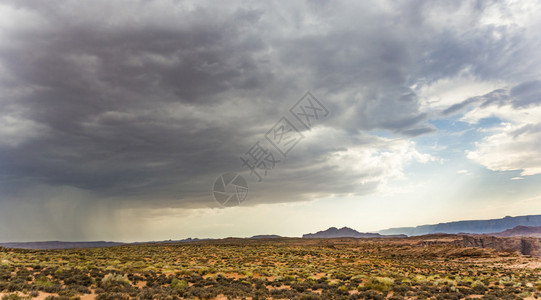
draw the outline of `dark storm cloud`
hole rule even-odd
[[[429,45],[428,50],[423,56],[418,71],[430,81],[434,81],[456,75],[466,69],[476,76],[485,80],[499,79],[522,81],[537,75],[533,69],[516,66],[522,66],[539,64],[539,59],[532,51],[541,44],[513,26],[497,25],[488,25],[469,28],[465,27],[460,30],[445,29],[433,36],[431,41],[427,41]],[[464,22],[472,24],[478,23],[485,10],[498,3],[487,1],[481,7],[479,11],[473,10],[466,15]],[[469,2],[460,2],[464,4]]]
[[[50,23],[45,28],[14,34],[14,46],[1,48],[2,62],[19,87],[30,87],[34,92],[13,100],[12,105],[24,111],[20,116],[48,126],[50,134],[27,142],[19,147],[3,149],[1,156],[2,172],[16,178],[30,177],[50,185],[67,185],[100,192],[117,191],[124,194],[134,186],[146,188],[155,181],[162,184],[172,181],[184,181],[224,165],[215,159],[238,143],[230,130],[210,120],[201,120],[187,113],[179,118],[167,114],[170,102],[189,104],[179,109],[188,108],[192,105],[215,105],[231,97],[216,97],[222,92],[232,90],[253,90],[272,80],[272,74],[252,57],[263,47],[257,34],[240,33],[253,22],[257,22],[257,13],[240,9],[228,15],[217,18],[208,18],[209,11],[202,10],[200,16],[208,19],[198,25],[197,17],[167,29],[167,24],[130,26],[126,24],[108,27],[98,15],[87,24],[68,26],[77,23],[76,15],[62,13],[60,4],[57,10],[29,5],[25,8],[39,14]],[[229,120],[227,125],[240,127],[237,121]],[[240,109],[239,105],[232,105],[231,109]]]
[[[11,103],[22,111],[18,116],[47,126],[48,134],[27,141],[19,146],[3,149],[0,160],[3,173],[19,180],[27,179],[55,186],[67,185],[107,195],[114,195],[161,192],[169,194],[164,187],[179,182],[188,183],[201,176],[237,167],[238,157],[250,142],[247,137],[256,134],[249,129],[269,111],[278,112],[276,104],[295,101],[296,94],[276,92],[282,89],[287,90],[289,78],[276,78],[275,68],[300,70],[309,82],[295,91],[314,86],[328,93],[333,90],[355,91],[370,85],[379,85],[367,91],[373,99],[350,98],[334,108],[359,111],[359,115],[345,120],[340,126],[357,130],[383,128],[410,135],[430,131],[419,125],[426,117],[416,112],[416,96],[409,91],[381,92],[384,85],[402,85],[405,76],[395,68],[408,60],[403,50],[404,41],[395,41],[393,36],[383,36],[376,45],[366,46],[362,39],[377,39],[369,29],[358,32],[346,30],[340,26],[325,36],[296,38],[277,37],[260,26],[261,17],[273,18],[271,10],[237,8],[219,14],[218,8],[198,7],[188,14],[181,14],[170,24],[172,16],[159,10],[153,19],[135,16],[115,21],[116,15],[100,9],[121,9],[113,4],[96,3],[91,11],[102,13],[78,19],[74,3],[43,6],[23,2],[13,4],[46,20],[44,28],[12,29],[13,46],[0,48],[3,64],[18,87],[29,87],[31,91]],[[224,104],[223,114],[202,114],[198,117],[193,114]],[[277,47],[278,57],[270,57],[268,52]],[[170,113],[172,106],[180,109],[178,117]],[[249,104],[261,97],[257,107]],[[246,110],[246,115],[228,112]],[[182,193],[191,190],[186,183]],[[154,9],[141,4],[140,9]],[[273,122],[270,118],[259,126]]]
[[[509,104],[516,108],[541,105],[541,82],[536,80],[537,81],[530,81],[519,84],[509,89],[497,89],[481,96],[473,97],[467,99],[459,103],[453,105],[442,111],[442,115],[446,116],[465,111],[468,107],[477,105],[482,108],[492,105],[496,105],[500,106]]]
[[[215,177],[226,171],[243,171],[239,157],[273,125],[306,90],[311,90],[331,110],[331,116],[306,135],[318,136],[319,141],[307,140],[256,190],[251,191],[254,203],[306,200],[319,195],[369,193],[383,180],[418,154],[407,141],[408,137],[434,132],[434,128],[426,122],[430,116],[420,109],[420,99],[411,86],[420,81],[430,83],[456,74],[468,66],[478,77],[503,79],[516,75],[516,68],[509,68],[512,61],[524,64],[523,52],[533,47],[520,34],[506,26],[481,26],[476,21],[486,4],[472,5],[460,28],[474,28],[464,33],[433,20],[461,8],[463,4],[439,4],[435,2],[396,2],[391,9],[375,2],[348,3],[316,1],[283,4],[269,3],[195,3],[171,1],[136,1],[127,3],[100,1],[83,3],[72,1],[13,1],[2,4],[3,12],[14,20],[1,30],[0,59],[0,88],[2,92],[0,123],[8,129],[0,131],[0,194],[6,208],[22,197],[37,197],[38,192],[22,195],[20,191],[35,185],[61,189],[76,188],[82,207],[104,198],[123,206],[156,205],[166,207],[214,206],[208,192]],[[537,82],[511,91],[533,101]],[[369,136],[365,133],[372,130],[389,131],[403,142]],[[394,153],[400,158],[396,164],[387,164],[384,153]],[[450,114],[476,101],[471,99],[444,112]],[[369,167],[350,167],[371,160],[379,163]],[[51,202],[60,194],[50,191]]]

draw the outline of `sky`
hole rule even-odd
[[[296,236],[329,228],[347,226],[363,232],[458,220],[541,214],[541,1],[225,1],[58,1],[16,1],[0,1],[0,241],[87,240],[144,241],[169,239],[243,237],[261,234]],[[245,179],[246,185],[228,182],[230,177]]]

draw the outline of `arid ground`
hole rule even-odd
[[[500,252],[491,249],[465,248],[444,243],[447,237],[436,237],[427,238],[381,239],[297,239],[289,238],[256,240],[250,239],[228,239],[193,242],[146,244],[100,248],[57,250],[32,250],[0,248],[0,294],[3,299],[244,299],[461,299],[467,298],[498,299],[541,299],[541,259],[520,255],[512,251]]]

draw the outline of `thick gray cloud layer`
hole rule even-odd
[[[288,4],[251,2],[217,3],[165,1],[46,1],[5,1],[1,3],[0,56],[0,205],[6,209],[16,209],[23,198],[32,203],[57,199],[58,192],[47,193],[41,200],[38,192],[25,192],[38,186],[50,190],[75,189],[86,196],[80,197],[80,207],[91,207],[103,198],[123,206],[214,207],[209,191],[213,178],[226,171],[244,171],[238,158],[273,125],[306,90],[311,90],[332,112],[307,139],[256,188],[251,189],[251,203],[294,201],[335,194],[367,194],[409,162],[429,159],[416,151],[408,138],[436,131],[427,121],[430,115],[421,109],[422,101],[412,86],[455,76],[466,69],[482,80],[511,81],[516,85],[506,94],[523,95],[520,106],[539,102],[535,67],[539,65],[536,42],[527,31],[505,23],[492,24],[482,21],[488,11],[506,11],[506,4],[498,1],[476,2],[352,2],[308,1]],[[482,100],[465,99],[443,113],[450,114]],[[366,135],[372,129],[395,133],[395,140]],[[358,168],[347,167],[347,161],[353,159],[358,164],[369,164]],[[385,160],[385,153],[396,153],[397,160]]]

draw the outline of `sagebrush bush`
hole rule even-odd
[[[386,292],[391,290],[394,283],[394,279],[386,277],[371,277],[364,286],[369,289],[376,290],[382,292]]]
[[[171,283],[171,288],[174,288],[172,289],[182,291],[186,289],[187,289],[189,285],[188,284],[185,280],[179,280],[178,278],[174,278]]]
[[[131,283],[127,277],[126,275],[114,274],[110,273],[106,275],[105,275],[101,282],[104,284],[111,283],[127,285],[131,285]]]

